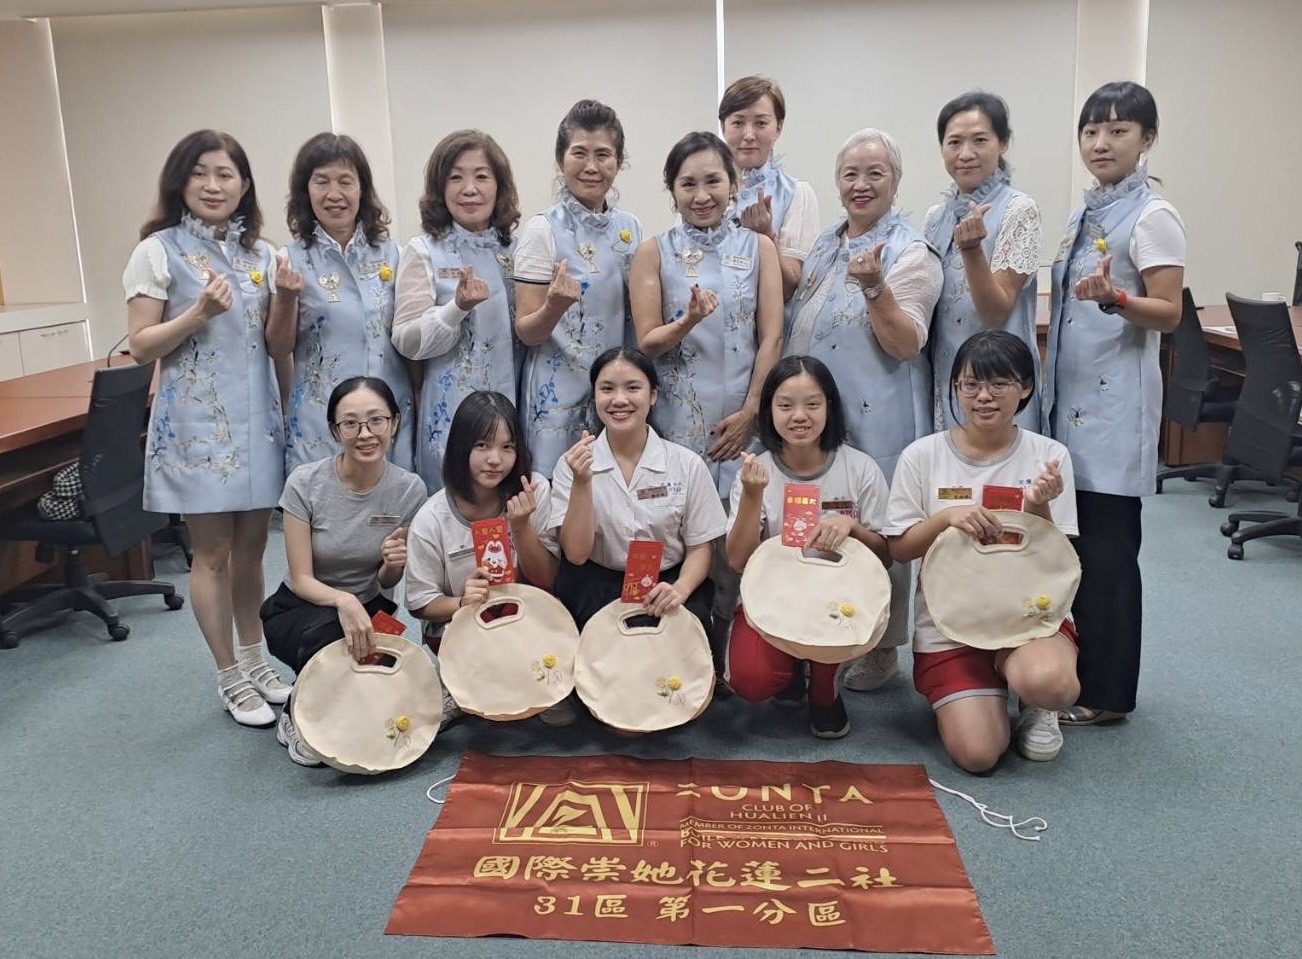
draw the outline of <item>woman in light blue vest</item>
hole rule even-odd
[[[614,109],[591,99],[577,101],[560,123],[554,153],[561,180],[558,203],[525,224],[517,239],[514,267],[516,308],[515,331],[526,348],[518,404],[537,470],[550,478],[555,462],[578,441],[589,421],[589,369],[597,356],[631,339],[628,318],[628,276],[633,253],[643,236],[638,218],[613,206],[612,186],[625,160],[625,134]]]
[[[741,180],[736,206],[738,224],[772,239],[778,249],[782,268],[783,300],[789,301],[795,290],[804,261],[819,231],[818,205],[813,189],[807,182],[797,180],[786,171],[773,151],[785,123],[786,109],[784,94],[775,82],[763,76],[748,76],[733,82],[725,91],[719,103],[718,118],[723,137],[730,149]]]
[[[950,101],[941,110],[937,125],[943,160],[953,182],[943,202],[927,211],[925,234],[928,241],[940,254],[945,280],[930,332],[937,430],[947,430],[959,425],[957,409],[948,392],[956,351],[969,337],[984,329],[1004,329],[1026,342],[1035,361],[1036,384],[1040,381],[1039,352],[1036,337],[1036,275],[1043,241],[1039,208],[1032,198],[1011,188],[1004,156],[1011,138],[1007,106],[1000,96],[983,92],[970,92]],[[1016,423],[1023,428],[1041,433],[1040,404],[1036,401],[1017,414]]]
[[[1150,189],[1144,157],[1157,136],[1158,112],[1150,92],[1131,81],[1105,84],[1086,100],[1078,120],[1078,144],[1082,160],[1096,181],[1071,217],[1053,266],[1052,312],[1045,383],[1046,406],[1053,437],[1069,447],[1075,467],[1080,536],[1074,542],[1082,564],[1082,580],[1072,609],[1080,640],[1078,704],[1059,716],[1064,725],[1088,725],[1122,718],[1135,708],[1142,632],[1142,582],[1138,559],[1141,536],[1141,497],[1154,492],[1162,395],[1159,355],[1160,335],[1174,331],[1180,320],[1185,254],[1185,230],[1176,209]]]
[[[231,135],[205,129],[186,136],[171,150],[160,176],[157,203],[124,272],[130,352],[139,363],[161,362],[148,431],[143,499],[146,510],[186,515],[194,551],[190,596],[195,616],[217,666],[220,702],[242,725],[269,726],[276,721],[269,703],[284,704],[290,692],[263,657],[259,608],[263,592],[263,557],[270,513],[283,488],[283,428],[279,395],[265,341],[274,259],[272,248],[259,238],[262,219],[247,156]],[[232,623],[239,636],[238,658],[232,646]]]
[[[267,341],[273,357],[293,356],[293,374],[287,413],[285,463],[287,476],[296,466],[338,454],[340,445],[331,434],[325,409],[336,384],[357,375],[384,379],[400,406],[400,427],[389,448],[389,459],[407,471],[413,468],[414,404],[407,364],[391,343],[398,247],[388,236],[388,215],[375,192],[369,163],[359,145],[350,137],[322,132],[305,143],[296,157],[290,177],[288,226],[296,240],[277,255],[276,297],[267,328]]]
[[[442,461],[454,412],[466,396],[480,389],[515,396],[518,372],[518,343],[513,333],[512,236],[519,219],[518,195],[508,159],[493,138],[477,130],[460,130],[443,137],[427,161],[420,207],[423,233],[409,242],[399,261],[392,339],[401,354],[412,360],[423,361],[415,451],[416,469],[432,493],[442,487]]]
[[[915,440],[932,432],[934,419],[931,371],[925,350],[931,317],[944,281],[938,255],[904,215],[892,209],[902,175],[901,152],[890,134],[868,127],[850,136],[837,153],[834,170],[845,219],[819,236],[805,262],[797,292],[788,306],[784,355],[813,355],[830,369],[842,393],[847,420],[848,444],[871,455],[890,482],[900,452]],[[897,669],[898,647],[908,640],[911,581],[910,564],[894,564],[889,571],[893,587],[890,625],[881,645],[848,668],[842,679],[847,688],[863,691],[877,688],[889,679]]]
[[[722,500],[727,498],[742,455],[752,442],[762,382],[781,352],[781,281],[777,250],[770,239],[738,226],[726,215],[735,196],[738,176],[726,145],[712,133],[691,133],[670,150],[663,176],[681,219],[679,224],[638,246],[631,269],[631,305],[639,348],[657,362],[660,384],[657,424],[665,438],[705,456]]]

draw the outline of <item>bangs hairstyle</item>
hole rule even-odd
[[[446,187],[453,167],[462,154],[470,150],[481,149],[497,182],[497,196],[490,222],[503,246],[509,245],[513,233],[520,219],[518,194],[509,161],[501,148],[492,137],[478,130],[460,130],[447,135],[436,145],[425,167],[423,193],[419,202],[422,229],[436,239],[445,236],[451,229],[454,222],[445,200]]]
[[[671,148],[664,165],[663,174],[665,187],[672,193],[674,184],[683,164],[688,157],[700,152],[714,151],[720,158],[731,184],[735,187],[738,182],[737,170],[729,148],[721,138],[712,132],[697,131],[688,134],[681,139]]]
[[[1033,356],[1028,345],[1015,335],[1003,330],[984,330],[972,336],[961,345],[955,355],[949,387],[949,404],[951,413],[956,421],[960,419],[956,406],[957,383],[966,368],[974,379],[987,381],[999,378],[1014,379],[1023,386],[1031,385],[1031,392],[1018,403],[1017,412],[1021,412],[1035,395],[1035,372]]]
[[[595,132],[605,132],[610,135],[615,151],[617,162],[621,167],[626,159],[624,129],[614,109],[596,100],[586,99],[575,102],[559,124],[555,147],[555,160],[559,167],[576,131]]]
[[[159,231],[178,225],[187,211],[184,200],[184,192],[194,168],[203,154],[215,151],[225,151],[247,187],[231,219],[241,219],[243,229],[239,244],[247,250],[253,250],[260,236],[263,219],[257,199],[255,186],[247,156],[240,144],[230,134],[210,129],[192,132],[180,140],[169,153],[159,177],[157,198],[148,220],[140,229],[141,240]]]
[[[304,241],[304,245],[310,248],[315,242],[314,232],[318,221],[312,207],[309,188],[311,178],[317,169],[336,163],[351,167],[357,177],[360,195],[358,217],[368,244],[375,247],[388,237],[389,214],[376,194],[371,168],[359,144],[352,137],[323,132],[309,139],[298,151],[291,171],[287,204],[287,225],[292,235]]]
[[[1156,136],[1158,131],[1158,110],[1152,94],[1142,85],[1129,81],[1120,81],[1105,84],[1092,93],[1083,105],[1078,122],[1078,139],[1086,124],[1103,123],[1113,119],[1138,123],[1144,133]]]
[[[499,423],[505,424],[516,454],[514,466],[495,489],[503,507],[509,498],[520,493],[523,489],[521,478],[532,474],[532,458],[516,407],[505,395],[494,391],[475,391],[467,396],[458,407],[451,422],[442,468],[443,486],[467,502],[475,502],[474,485],[469,466],[469,457],[476,443],[483,441],[491,441]]]
[[[621,346],[608,349],[599,355],[590,368],[590,418],[594,435],[604,428],[596,411],[596,384],[601,374],[607,366],[621,359],[629,363],[646,377],[651,391],[659,391],[658,373],[655,364],[640,350],[634,347]],[[654,411],[653,406],[648,413],[647,423],[653,428],[652,415]]]
[[[780,87],[776,82],[764,76],[754,75],[736,80],[727,87],[720,101],[718,111],[718,121],[722,125],[727,117],[736,112],[749,108],[764,96],[769,96],[773,104],[774,116],[779,128],[784,124],[786,112],[785,99]]]
[[[945,140],[948,124],[956,115],[974,110],[980,112],[988,121],[999,143],[1006,146],[1011,140],[1012,132],[1010,127],[1007,103],[1000,96],[984,91],[970,91],[951,100],[941,109],[937,123],[938,142],[943,145]],[[997,162],[1000,170],[1009,169],[1002,154]]]
[[[826,399],[826,418],[824,428],[819,438],[819,448],[825,452],[831,452],[845,443],[847,436],[846,418],[839,389],[828,367],[816,357],[798,355],[783,358],[771,368],[763,383],[758,414],[758,435],[764,449],[777,457],[782,451],[783,441],[775,426],[772,410],[773,401],[779,387],[788,380],[806,373],[814,379]]]
[[[400,420],[400,408],[395,396],[387,383],[380,378],[368,376],[353,376],[338,383],[331,392],[326,407],[327,425],[332,435],[336,435],[335,417],[339,403],[350,394],[366,388],[377,394],[384,402],[393,418],[390,427],[390,436],[396,436]]]

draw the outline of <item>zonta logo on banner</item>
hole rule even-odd
[[[596,783],[569,781],[549,784],[514,783],[501,822],[495,834],[495,842],[563,843],[640,845],[644,834],[648,783]]]

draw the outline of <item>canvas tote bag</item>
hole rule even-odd
[[[455,701],[467,712],[491,720],[517,720],[537,715],[564,699],[574,688],[574,662],[579,644],[579,632],[570,614],[556,598],[542,590],[524,583],[491,587],[485,603],[460,608],[445,629],[439,651],[442,680]]]
[[[868,652],[880,642],[889,618],[891,587],[885,568],[875,554],[858,540],[846,538],[837,554],[812,552],[808,555],[800,548],[783,545],[776,535],[762,542],[748,561],[741,580],[741,597],[747,620],[770,644],[796,658],[827,664],[840,664]]]
[[[994,510],[1005,531],[1020,534],[1021,542],[985,544],[953,526],[939,535],[924,557],[920,579],[929,612],[939,632],[956,643],[983,649],[1012,648],[1055,633],[1069,613],[1082,575],[1079,559],[1068,538],[1053,523],[1033,514],[1007,510]]]
[[[707,634],[696,616],[680,605],[653,625],[631,625],[630,619],[648,616],[642,606],[615,601],[597,611],[582,631],[574,673],[576,691],[598,720],[619,730],[638,733],[653,732],[681,725],[700,715],[712,699],[715,675]]]
[[[332,643],[313,656],[299,674],[291,701],[292,718],[306,744],[330,766],[351,773],[374,774],[405,767],[423,755],[434,740],[442,720],[442,689],[436,668],[424,648],[395,635],[376,634],[375,652],[395,658],[392,665],[362,665],[351,656],[343,639]]]

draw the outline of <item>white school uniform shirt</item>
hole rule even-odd
[[[804,261],[820,232],[820,227],[817,200],[812,186],[806,181],[796,179],[793,197],[784,217],[777,230],[777,244],[780,255]]]
[[[1019,428],[1012,447],[998,459],[979,462],[962,455],[954,446],[949,431],[928,435],[908,445],[899,458],[891,485],[884,535],[899,536],[918,523],[950,507],[980,504],[984,485],[1028,488],[1044,469],[1047,461],[1058,460],[1064,491],[1050,503],[1050,515],[1063,534],[1078,536],[1075,484],[1070,453],[1061,442]],[[940,634],[929,613],[919,574],[915,598],[914,652],[928,653],[947,651],[963,647]]]
[[[429,498],[417,513],[408,532],[406,576],[406,602],[409,609],[418,610],[440,597],[459,597],[464,594],[466,581],[476,569],[471,522],[460,513],[445,487]],[[551,493],[547,479],[537,472],[530,477],[533,484],[536,507],[529,524],[537,536],[543,538],[550,525]],[[426,624],[426,630],[441,633],[444,624]],[[512,537],[511,546],[518,568],[518,550]]]
[[[725,534],[727,519],[714,482],[702,459],[688,448],[664,440],[650,427],[646,444],[629,483],[625,484],[604,429],[592,445],[592,498],[594,513],[594,543],[590,560],[610,570],[624,570],[630,540],[652,540],[664,543],[662,571],[681,563],[688,548],[711,542]],[[549,547],[560,556],[559,531],[567,513],[574,476],[566,460],[559,460],[554,471]]]
[[[767,450],[755,457],[757,462],[768,470],[769,480],[763,492],[760,515],[761,541],[781,534],[785,486],[789,483],[813,483],[821,489],[821,513],[838,513],[849,516],[870,530],[879,530],[885,525],[889,488],[883,473],[869,455],[847,445],[842,445],[830,453],[821,470],[813,476],[795,476],[786,471],[779,459]],[[732,531],[744,487],[739,474],[731,488],[728,532]]]

